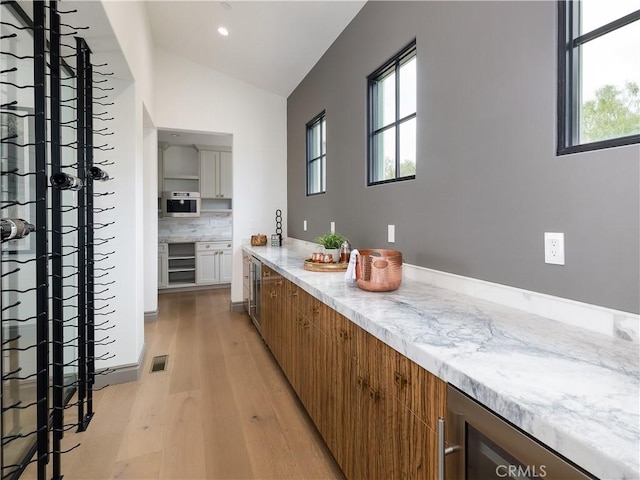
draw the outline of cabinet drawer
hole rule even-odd
[[[223,250],[230,250],[232,246],[231,242],[197,242],[196,247],[197,251]]]
[[[166,243],[159,243],[158,246],[158,253],[167,253],[168,251],[168,247]]]

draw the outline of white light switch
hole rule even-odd
[[[304,220],[303,223],[303,230],[306,231],[307,231],[307,220]]]
[[[394,243],[395,241],[395,225],[388,225],[388,242],[390,243]]]
[[[330,231],[331,233],[335,233],[335,223],[333,220],[330,224]]]

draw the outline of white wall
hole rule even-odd
[[[112,195],[95,198],[96,208],[114,208],[95,215],[95,222],[104,224],[114,222],[109,227],[94,231],[97,238],[115,237],[106,244],[96,246],[96,259],[101,259],[100,253],[110,253],[109,257],[95,264],[96,268],[113,267],[108,276],[96,282],[114,281],[107,292],[97,297],[116,297],[109,300],[95,302],[98,308],[109,305],[98,313],[116,311],[107,317],[96,316],[97,325],[108,318],[110,330],[97,333],[96,338],[108,335],[115,343],[96,349],[98,356],[108,353],[114,357],[98,362],[97,369],[134,364],[138,361],[144,342],[143,275],[143,220],[142,216],[143,150],[143,112],[141,103],[136,100],[136,89],[133,83],[114,80],[110,83],[117,88],[111,94],[111,100],[116,103],[109,109],[116,120],[108,126],[117,133],[109,137],[109,143],[115,149],[107,152],[97,151],[95,161],[112,160],[115,164],[103,167],[114,179],[104,183],[96,182],[95,192],[116,192]],[[103,273],[97,270],[96,275]]]
[[[286,182],[286,98],[275,95],[158,48],[155,53],[155,124],[158,129],[175,129],[233,134],[233,244],[234,256],[231,301],[242,302],[242,260],[241,249],[242,239],[256,233],[270,234],[275,232],[275,209],[281,209],[283,213],[283,225],[286,229],[286,203],[287,199]]]
[[[145,2],[139,1],[103,1],[102,4],[122,52],[136,82],[136,95],[144,104],[152,120],[154,117],[154,103],[153,47],[153,39],[146,11]]]
[[[144,227],[143,232],[144,237],[143,244],[144,270],[143,274],[144,294],[144,312],[157,312],[157,272],[158,266],[157,253],[158,220],[157,209],[158,203],[157,199],[158,191],[156,179],[158,174],[158,133],[146,109],[144,113],[143,148],[143,223]]]

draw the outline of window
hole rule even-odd
[[[558,1],[558,154],[572,153],[640,142],[640,14],[638,0],[622,0],[610,1],[592,0],[572,1]]]
[[[307,135],[307,196],[326,192],[326,125],[325,112],[323,111],[306,125]]]
[[[416,44],[415,40],[368,77],[368,123],[369,140],[368,145],[368,184],[371,185],[415,178],[416,168]]]

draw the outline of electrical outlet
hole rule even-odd
[[[308,226],[307,225],[307,220],[304,220],[303,223],[303,230],[306,231],[307,231]]]
[[[395,225],[388,225],[388,242],[391,243],[395,243]]]
[[[565,265],[564,233],[545,232],[544,235],[545,259],[545,263],[550,264]]]
[[[335,223],[336,222],[332,221],[330,223],[330,231],[331,233],[335,233]]]

